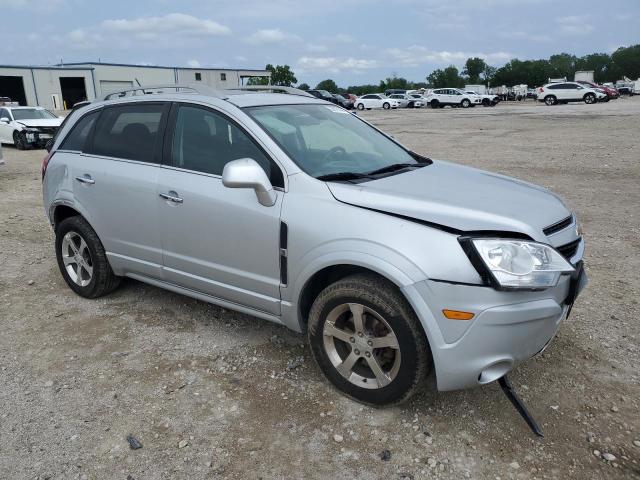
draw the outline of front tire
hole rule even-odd
[[[432,361],[424,331],[411,307],[395,286],[374,274],[355,274],[340,280],[324,289],[315,300],[310,312],[308,336],[314,358],[328,380],[340,391],[353,399],[366,404],[379,406],[399,403],[408,399],[420,389],[432,367]]]
[[[28,146],[28,142],[27,142],[25,134],[23,132],[15,131],[14,130],[13,137],[14,145],[17,150],[26,150]]]
[[[587,93],[584,97],[584,102],[587,104],[592,104],[596,103],[597,100],[595,95],[592,93]]]
[[[86,220],[80,216],[73,216],[64,220],[57,226],[55,245],[57,261],[63,277],[69,287],[80,296],[87,298],[97,298],[105,295],[116,289],[120,282],[120,277],[115,276],[108,262],[105,251],[96,233]]]
[[[383,109],[387,110],[391,108],[391,107],[389,103],[385,102],[384,104],[383,102]]]
[[[489,99],[485,98],[482,101],[482,105],[485,107],[487,107],[491,105],[491,101]]]
[[[471,106],[471,102],[467,99],[463,99],[461,103],[462,108],[469,108]]]

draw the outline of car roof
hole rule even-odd
[[[8,108],[13,110],[26,109],[30,109],[45,110],[45,108],[40,106],[19,106],[5,105],[4,108]]]
[[[316,97],[282,93],[273,93],[234,91],[229,91],[227,96],[219,97],[215,96],[180,92],[172,93],[168,92],[143,95],[136,95],[120,97],[107,100],[100,100],[92,102],[91,105],[107,105],[145,101],[161,101],[207,103],[211,103],[211,99],[216,99],[226,101],[240,108],[271,105],[312,104],[332,104]]]

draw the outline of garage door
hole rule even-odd
[[[133,82],[129,81],[116,81],[100,80],[100,88],[102,96],[112,93],[133,88]]]

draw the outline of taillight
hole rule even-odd
[[[42,180],[44,180],[45,175],[47,167],[50,161],[53,154],[52,152],[47,152],[47,153],[43,159],[41,168]]]
[[[540,93],[543,93],[544,92],[544,88],[542,87],[540,87],[539,90]]]

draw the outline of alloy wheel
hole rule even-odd
[[[74,231],[70,231],[64,236],[61,244],[62,258],[66,272],[74,283],[82,287],[86,286],[91,282],[93,275],[93,263],[88,245],[82,237]]]
[[[323,327],[323,340],[325,351],[335,369],[349,382],[362,388],[371,389],[378,389],[389,385],[397,376],[400,368],[401,354],[397,337],[388,322],[379,314],[369,307],[356,303],[346,303],[337,306],[329,313]]]

